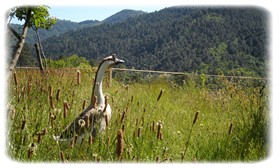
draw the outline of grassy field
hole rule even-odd
[[[9,80],[7,124],[7,150],[10,157],[15,160],[25,162],[206,162],[259,161],[268,157],[269,151],[269,118],[268,89],[265,81],[243,79],[237,80],[230,80],[223,77],[216,78],[215,81],[204,76],[179,78],[168,76],[159,76],[148,79],[144,78],[140,81],[129,80],[128,74],[119,72],[112,81],[112,86],[109,88],[104,85],[104,91],[109,98],[109,103],[112,108],[113,116],[105,132],[93,138],[87,134],[81,142],[72,143],[68,142],[57,143],[52,136],[57,135],[89,104],[94,74],[91,70],[81,70],[81,80],[77,81],[76,70],[62,70],[54,70],[43,76],[36,70],[20,70]]]

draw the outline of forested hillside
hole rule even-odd
[[[126,60],[126,67],[131,68],[171,71],[194,72],[210,74],[242,75],[247,76],[266,76],[268,56],[268,30],[267,23],[268,19],[266,11],[262,9],[249,7],[235,8],[201,8],[174,7],[170,8],[166,8],[156,12],[141,15],[130,18],[120,23],[112,24],[105,24],[69,31],[58,36],[54,36],[43,41],[43,45],[46,56],[55,59],[76,55],[85,57],[89,60],[97,62],[105,56],[115,53],[121,58]]]
[[[111,24],[120,23],[124,21],[129,18],[135,17],[146,13],[140,10],[139,11],[133,10],[125,9],[103,20],[102,23]]]
[[[53,37],[43,42],[46,54],[55,59],[63,56],[67,56],[75,54],[88,58],[100,59],[108,54],[115,53],[121,58],[126,60],[126,66],[131,68],[176,71],[195,72],[214,74],[248,75],[265,76],[266,72],[266,62],[268,58],[267,51],[267,15],[262,9],[250,8],[188,8],[184,7],[180,8],[167,8],[160,11],[129,19],[124,22],[117,24],[86,28],[78,31],[71,31],[58,37]]]

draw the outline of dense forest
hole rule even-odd
[[[159,70],[170,71],[195,72],[199,73],[253,76],[267,76],[268,48],[268,29],[267,24],[268,18],[267,13],[263,9],[250,7],[230,8],[172,7],[151,13],[144,14],[134,17],[128,19],[123,22],[114,24],[105,24],[83,28],[78,30],[71,30],[58,36],[53,36],[43,41],[43,45],[46,55],[53,59],[57,59],[73,55],[83,56],[89,60],[95,60],[97,61],[110,54],[115,53],[121,58],[125,60],[128,68]]]

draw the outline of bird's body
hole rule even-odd
[[[114,54],[113,56],[106,57],[100,64],[97,70],[93,87],[91,98],[91,102],[89,106],[75,118],[73,122],[67,126],[64,130],[59,136],[54,136],[55,140],[64,141],[73,139],[76,135],[80,137],[86,133],[90,133],[94,137],[98,131],[103,132],[111,118],[112,113],[110,105],[108,103],[107,98],[103,95],[102,88],[102,81],[106,70],[111,67],[117,64],[125,62],[116,58]]]

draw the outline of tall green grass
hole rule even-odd
[[[128,77],[122,78],[120,74],[113,80],[110,88],[104,86],[104,91],[108,97],[113,113],[112,118],[105,132],[92,139],[91,135],[86,135],[82,141],[74,143],[68,142],[57,143],[52,136],[57,135],[83,110],[83,106],[89,104],[94,74],[93,70],[81,70],[79,84],[77,80],[76,70],[64,70],[52,69],[48,74],[43,75],[36,70],[17,70],[16,75],[9,80],[7,124],[7,150],[10,157],[18,161],[29,162],[149,162],[190,162],[259,161],[266,158],[269,153],[269,137],[268,133],[269,115],[267,85],[264,81],[246,80],[238,80],[232,81],[221,77],[214,82],[204,76],[197,78],[193,77],[177,78],[159,76],[143,80],[139,82],[135,81],[131,82]],[[123,133],[123,143],[121,157],[117,150],[118,139],[117,135],[121,128]],[[66,116],[64,110],[65,102],[69,105]]]

